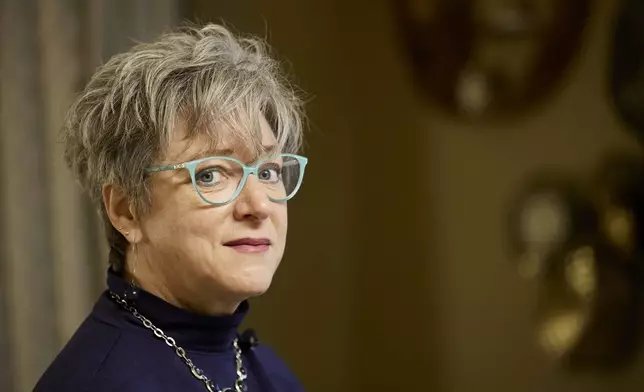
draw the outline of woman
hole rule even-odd
[[[67,163],[82,186],[88,191],[105,221],[110,249],[108,288],[87,318],[37,384],[35,391],[238,391],[301,391],[302,387],[279,358],[251,334],[239,335],[237,329],[248,311],[247,299],[266,292],[284,252],[287,228],[287,201],[295,195],[301,185],[307,158],[293,154],[299,149],[302,131],[301,102],[279,74],[276,62],[268,57],[262,43],[253,39],[236,37],[222,26],[208,25],[202,28],[188,28],[163,36],[156,42],[137,46],[125,54],[115,56],[98,70],[71,109],[63,132]]]

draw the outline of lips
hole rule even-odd
[[[231,241],[225,243],[224,245],[234,250],[239,253],[244,254],[263,254],[269,250],[271,243],[269,239],[263,238],[242,238]]]
[[[271,245],[270,240],[265,238],[242,238],[231,241],[227,242],[223,245],[232,247],[239,246],[266,246]]]

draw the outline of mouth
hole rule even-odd
[[[224,243],[224,246],[229,247],[241,253],[262,253],[266,252],[270,248],[271,242],[269,239],[263,238],[241,238]]]

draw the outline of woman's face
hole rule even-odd
[[[140,219],[141,240],[137,245],[137,278],[141,268],[149,269],[140,276],[154,276],[162,287],[156,289],[170,294],[182,306],[192,308],[207,308],[212,300],[235,303],[263,293],[268,289],[283,255],[287,231],[287,204],[270,201],[256,176],[250,175],[240,195],[228,205],[216,206],[207,204],[197,195],[187,169],[153,173],[150,180],[152,197],[150,211]],[[163,163],[180,163],[204,157],[221,155],[232,156],[247,164],[252,158],[249,150],[224,134],[216,151],[207,151],[208,144],[204,139],[184,140],[187,130],[179,126],[170,145]],[[276,143],[274,135],[266,120],[261,117],[262,144],[268,149]],[[210,309],[197,309],[205,312]]]

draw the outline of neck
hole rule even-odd
[[[209,290],[199,290],[200,285],[194,283],[193,281],[183,280],[178,276],[176,276],[176,283],[172,284],[158,268],[156,272],[149,268],[139,268],[133,273],[128,266],[124,274],[124,277],[128,283],[134,282],[137,286],[176,307],[190,311],[198,314],[210,316],[220,316],[231,315],[236,311],[243,299],[234,300],[236,299],[222,300],[225,296],[216,294]]]

